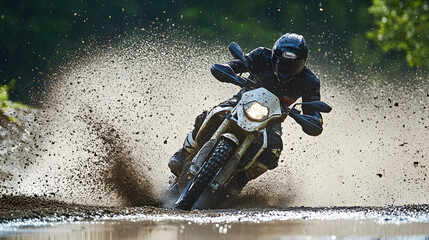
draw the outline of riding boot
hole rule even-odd
[[[245,175],[246,175],[248,181],[255,179],[267,171],[269,168],[262,163],[261,163],[257,161],[245,171]]]
[[[247,183],[252,180],[255,179],[267,171],[268,169],[264,164],[257,162],[255,162],[250,168],[245,171],[241,172],[240,172],[235,176],[234,181],[231,181],[227,187],[228,191],[227,194],[230,196],[238,196]]]
[[[192,132],[187,135],[187,136],[184,142],[183,147],[172,156],[169,161],[168,165],[172,173],[177,177],[179,177],[182,171],[185,161],[188,156],[194,152],[197,146],[193,138]]]

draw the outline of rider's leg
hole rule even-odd
[[[272,170],[278,166],[278,162],[281,152],[283,149],[283,144],[281,136],[282,136],[281,122],[271,122],[267,127],[267,147],[262,153],[259,157],[257,161],[258,162],[264,165],[268,170]],[[257,177],[258,176],[251,178],[253,179]]]
[[[197,145],[195,141],[195,137],[199,130],[207,115],[207,111],[204,111],[203,113],[198,116],[195,120],[194,126],[194,130],[192,132],[188,133],[187,137],[186,137],[182,148],[173,155],[170,159],[168,165],[171,171],[174,175],[178,177],[180,174],[182,170],[184,163],[185,159],[191,154],[194,152],[197,147]]]
[[[194,128],[186,137],[182,148],[173,155],[170,159],[168,165],[171,171],[174,175],[178,177],[182,170],[185,160],[188,156],[194,152],[198,145],[195,143],[195,139],[208,113],[209,112],[205,111],[195,118]],[[231,106],[239,100],[234,97],[220,104],[221,107]]]
[[[278,160],[283,147],[281,136],[282,135],[280,122],[276,123],[272,123],[267,126],[267,138],[268,142],[267,147],[264,151],[250,168],[243,172],[238,174],[233,187],[233,190],[237,195],[248,182],[258,177],[267,171],[276,168],[278,165]]]
[[[205,111],[195,119],[194,127],[193,131],[188,134],[184,142],[183,147],[172,156],[169,161],[168,165],[171,171],[174,175],[178,177],[182,170],[185,160],[196,148],[195,138],[205,119],[208,113],[209,112]],[[228,100],[221,103],[217,106],[224,107],[232,107],[236,106],[240,98],[243,91],[241,91]]]

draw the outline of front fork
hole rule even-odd
[[[191,179],[195,176],[203,165],[205,160],[210,156],[214,149],[217,143],[220,138],[229,128],[233,122],[230,118],[225,118],[221,124],[216,130],[216,131],[208,141],[204,143],[204,144],[198,151],[187,158],[185,164],[186,164],[180,178],[178,179],[179,183],[179,186],[183,186]],[[206,126],[207,122],[207,118],[205,122],[200,129],[195,140],[197,143],[200,137],[200,134]]]
[[[257,153],[245,167],[244,169],[240,169],[239,171],[244,171],[250,167],[257,159],[267,146],[267,136],[265,128],[259,132],[249,133],[241,143],[238,143],[237,137],[230,133],[228,131],[237,120],[230,116],[224,119],[224,120],[213,135],[210,140],[205,143],[192,160],[187,172],[187,177],[183,178],[182,181],[187,181],[197,174],[207,157],[213,152],[214,148],[221,137],[226,137],[237,143],[238,147],[232,156],[218,172],[210,185],[213,191],[217,190],[219,186],[224,186],[230,180],[242,157],[251,145],[258,134],[262,132],[264,137],[262,146]],[[197,134],[196,141],[199,137]]]
[[[233,122],[230,118],[226,118],[221,124],[216,131],[212,136],[210,140],[205,143],[198,152],[193,158],[191,162],[191,166],[189,168],[189,172],[192,176],[196,174],[207,158],[212,152],[213,151],[216,144],[219,140],[222,135],[222,134],[226,133],[229,128]],[[198,139],[199,135],[197,135],[196,139]]]
[[[267,136],[266,129],[262,129],[263,139],[263,143],[261,147],[256,154],[248,164],[242,169],[236,169],[239,163],[243,156],[254,141],[258,133],[259,132],[252,133],[246,136],[244,140],[239,146],[233,155],[227,163],[223,166],[214,179],[211,185],[212,192],[216,191],[220,186],[226,186],[231,179],[235,175],[234,172],[245,171],[251,166],[252,166],[262,153],[267,147]]]

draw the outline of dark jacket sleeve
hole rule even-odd
[[[246,67],[240,60],[237,59],[226,63],[228,65],[233,69],[236,74],[243,73],[248,71]]]
[[[246,64],[246,65],[241,62],[241,61],[237,59],[229,62],[226,64],[228,65],[233,69],[236,74],[247,72],[250,70],[253,74],[259,73],[261,71],[266,68],[265,64],[267,60],[268,59],[266,58],[271,59],[271,50],[266,48],[260,47],[259,47],[244,55],[244,59],[243,59]]]
[[[222,82],[227,82],[235,84],[241,87],[243,87],[246,85],[235,82],[231,82],[229,77],[226,75],[231,75],[238,74],[246,72],[248,72],[248,69],[244,63],[237,59],[232,61],[231,61],[224,64],[214,64],[211,68],[211,72],[213,76],[217,79]],[[244,56],[244,61],[246,61],[248,65],[249,63],[249,58],[248,54]]]
[[[312,74],[311,79],[312,77],[312,80],[309,84],[305,86],[302,96],[302,101],[304,102],[319,101],[321,100],[320,91],[320,82],[318,78]],[[323,123],[323,119],[320,112],[312,107],[313,106],[303,105],[302,110],[303,110],[303,114],[307,115],[312,116],[314,120],[313,123],[319,125],[321,129],[323,129],[322,127]],[[317,134],[314,135],[319,135],[321,132]]]
[[[302,94],[302,102],[320,101],[321,98],[320,93],[320,83],[319,79],[307,69],[303,71],[308,70],[308,73],[306,73],[309,79],[304,86]],[[316,110],[312,107],[307,105],[303,105],[303,112],[304,114],[314,116],[321,117],[320,112]]]

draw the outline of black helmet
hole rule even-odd
[[[274,72],[278,79],[283,82],[287,82],[291,80],[298,74],[302,71],[305,65],[308,54],[308,50],[306,42],[303,36],[293,33],[287,33],[279,38],[275,43],[272,50],[272,63],[274,68]]]

